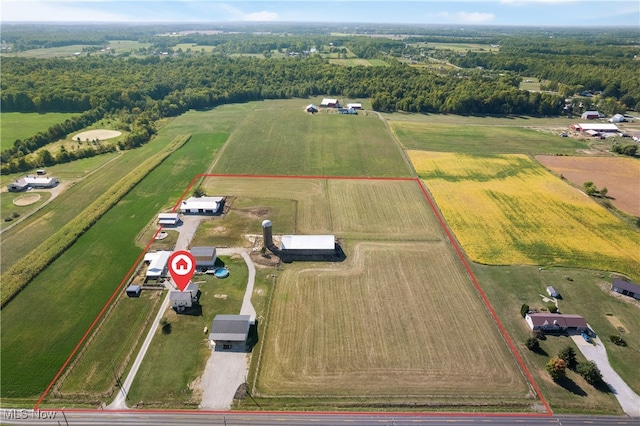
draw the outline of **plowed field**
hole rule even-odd
[[[637,159],[628,158],[586,157],[549,156],[542,155],[535,158],[545,166],[578,186],[582,186],[585,181],[592,181],[599,190],[605,186],[608,190],[608,196],[614,206],[626,213],[640,217],[640,163]]]

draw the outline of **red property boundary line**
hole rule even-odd
[[[264,179],[348,180],[393,181],[412,181],[417,183],[419,187],[463,265],[511,351],[523,372],[545,408],[546,413],[449,413],[437,412],[431,413],[361,412],[300,412],[292,411],[288,412],[274,411],[196,411],[174,410],[135,410],[140,412],[157,413],[187,413],[192,412],[196,414],[289,414],[346,414],[361,415],[428,416],[457,416],[461,417],[520,416],[547,417],[553,414],[551,409],[502,324],[472,271],[462,251],[438,210],[423,181],[417,177],[320,176],[262,175],[238,174],[196,174],[170,212],[175,212],[191,189],[199,179],[208,177]],[[158,229],[117,287],[57,373],[38,400],[33,409],[38,410],[40,405],[60,376],[64,371],[96,325],[129,278],[163,227],[159,225]],[[65,410],[69,412],[94,412],[98,410]],[[134,411],[132,410],[108,410],[112,413]]]

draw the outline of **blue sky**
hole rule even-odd
[[[225,1],[197,0],[0,0],[1,22],[22,21],[89,22],[227,22],[250,21],[299,22],[342,22],[416,24],[569,26],[634,26],[640,30],[640,0],[531,0],[445,1],[415,0],[411,1],[331,0],[259,1],[229,0]]]

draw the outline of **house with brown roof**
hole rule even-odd
[[[582,332],[588,330],[588,326],[586,321],[582,316],[574,314],[563,314],[541,313],[528,313],[525,317],[526,322],[532,330],[538,330],[554,332]]]

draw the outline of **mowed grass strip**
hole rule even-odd
[[[338,114],[334,111],[322,110],[314,115],[303,112],[308,100],[289,101],[287,109],[261,109],[247,112],[245,120],[236,128],[216,165],[213,169],[213,173],[228,174],[314,176],[410,176],[411,172],[399,148],[381,120],[374,114],[350,116]]]
[[[479,402],[492,403],[499,401],[525,400],[529,389],[516,363],[451,247],[445,241],[434,243],[358,243],[347,248],[351,255],[346,262],[338,264],[294,264],[283,272],[276,285],[257,383],[259,396],[337,396],[359,400],[382,395],[401,398],[419,395],[424,402],[431,398],[449,398],[462,406]]]
[[[479,263],[505,265],[510,264],[557,265],[614,271],[627,274],[636,280],[640,279],[640,234],[582,193],[548,172],[540,165],[524,155],[504,155],[480,157],[449,153],[410,151],[409,155],[418,174],[423,178],[447,221],[471,259]]]
[[[570,138],[560,138],[557,134],[547,133],[524,127],[508,126],[506,118],[501,121],[495,121],[496,125],[443,124],[422,122],[390,121],[390,125],[392,130],[398,138],[403,147],[412,150],[423,150],[445,152],[453,152],[483,155],[497,153],[574,153],[578,149],[587,147],[586,143]],[[544,126],[544,122],[540,122],[539,126]],[[533,120],[529,125],[536,125]]]
[[[43,114],[37,113],[2,112],[0,115],[0,152],[12,147],[15,140],[21,140],[35,135],[39,132],[43,132],[53,125],[63,123],[66,119],[81,115],[77,113],[45,113]]]
[[[104,305],[140,253],[140,248],[135,245],[135,238],[160,210],[173,206],[198,171],[205,169],[228,137],[226,133],[210,134],[194,133],[189,142],[153,171],[99,220],[62,255],[40,274],[10,303],[2,311],[2,335],[1,348],[2,398],[39,397]],[[163,147],[174,139],[177,131],[172,124],[162,129],[155,141]],[[111,353],[115,359],[127,341],[114,338]],[[184,128],[185,123],[180,116],[175,122]]]

